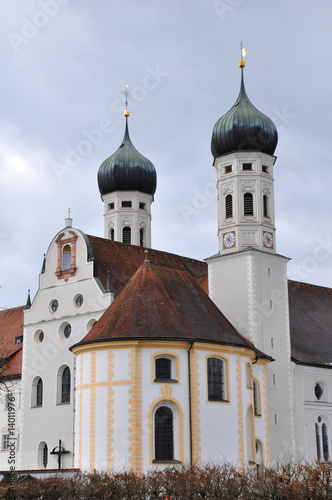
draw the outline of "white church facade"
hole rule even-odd
[[[277,253],[274,202],[273,172],[276,160],[277,130],[272,121],[252,105],[246,93],[243,78],[244,61],[240,60],[241,88],[234,106],[218,120],[213,129],[211,148],[217,173],[218,221],[218,253],[202,261],[151,249],[151,207],[156,189],[156,171],[152,163],[134,148],[129,135],[129,111],[125,111],[125,134],[121,145],[99,168],[98,183],[104,206],[104,238],[88,235],[73,227],[70,217],[49,245],[39,278],[39,288],[32,302],[29,295],[26,306],[0,311],[0,344],[7,368],[2,377],[4,382],[0,413],[1,433],[0,469],[8,471],[11,441],[9,421],[11,394],[16,406],[15,450],[18,470],[133,470],[139,472],[168,465],[230,462],[241,467],[271,466],[291,460],[331,460],[332,412],[332,289],[287,280],[287,258]]]

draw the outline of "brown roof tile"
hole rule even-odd
[[[110,273],[110,289],[116,296],[120,292],[142,263],[145,257],[145,248],[133,245],[125,244],[98,237],[88,235],[87,237],[93,246],[93,250],[95,262],[95,267],[94,274],[105,288],[106,286],[108,270]],[[207,288],[207,264],[204,262],[161,251],[150,249],[148,251],[149,260],[162,264],[174,266],[188,270],[192,276],[200,277],[203,287]]]
[[[298,363],[323,365],[327,366],[332,365],[332,289],[289,280],[288,284],[289,298],[290,323],[291,343],[291,352],[293,360]]]
[[[149,261],[145,261],[137,271],[104,314],[82,341],[84,343],[106,340],[135,338],[146,339],[191,339],[245,347],[256,351],[253,345],[241,336],[210,299],[187,270],[182,266],[171,266]]]
[[[22,348],[22,343],[18,344],[15,344],[15,337],[23,336],[23,331],[22,327],[24,320],[24,306],[8,309],[0,311],[0,354],[1,358],[9,358],[9,361],[4,371],[1,375],[6,376],[19,376],[21,373],[21,366],[22,362],[21,355],[16,355]]]

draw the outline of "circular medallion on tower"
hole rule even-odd
[[[237,151],[259,151],[273,156],[277,144],[278,136],[276,127],[271,119],[257,109],[250,101],[246,93],[243,78],[243,67],[245,66],[240,64],[241,72],[241,84],[239,96],[232,108],[219,119],[214,126],[212,135],[211,150],[214,158]]]
[[[125,113],[126,121],[125,134],[122,143],[116,152],[114,153],[101,164],[98,173],[98,182],[100,194],[103,195],[116,191],[137,191],[152,195],[156,192],[156,171],[154,166],[151,161],[138,152],[133,145],[129,136],[128,123],[129,112]]]

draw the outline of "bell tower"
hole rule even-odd
[[[269,253],[275,253],[275,217],[274,210],[273,169],[276,158],[273,154],[277,144],[277,130],[272,120],[255,108],[250,101],[245,90],[243,73],[244,63],[243,58],[240,62],[241,74],[241,83],[239,95],[233,107],[216,122],[213,130],[211,147],[214,158],[214,166],[217,172],[218,208],[218,235],[219,251],[221,255],[251,247]]]
[[[126,120],[124,137],[119,149],[101,164],[98,173],[98,183],[100,192],[104,205],[104,238],[116,241],[151,248],[151,207],[156,189],[156,170],[151,161],[138,152],[132,143],[129,134],[129,111],[127,107],[129,94],[127,86],[124,92],[126,99],[126,107],[124,114]]]
[[[218,254],[207,259],[209,274],[209,296],[239,332],[254,344],[258,349],[271,356],[275,360],[266,367],[268,391],[269,426],[274,428],[270,438],[272,464],[293,459],[295,451],[295,434],[293,416],[293,384],[291,364],[288,301],[287,258],[277,254],[276,250],[273,173],[276,158],[274,154],[278,139],[276,125],[252,104],[247,96],[244,84],[244,59],[240,59],[241,80],[239,96],[231,109],[218,119],[213,129],[211,147],[217,174],[218,215]]]

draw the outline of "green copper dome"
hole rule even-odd
[[[135,190],[152,195],[156,192],[156,171],[154,166],[151,161],[139,153],[133,145],[129,136],[128,123],[128,118],[126,115],[126,124],[124,137],[122,143],[116,152],[114,153],[101,164],[98,173],[98,183],[101,196],[115,191],[128,191]]]
[[[243,78],[243,68],[241,68],[241,85],[239,95],[235,103],[230,110],[219,119],[214,126],[212,135],[211,150],[214,158],[236,151],[260,151],[273,156],[277,144],[278,136],[276,127],[271,119],[259,111],[250,101],[246,93]]]

